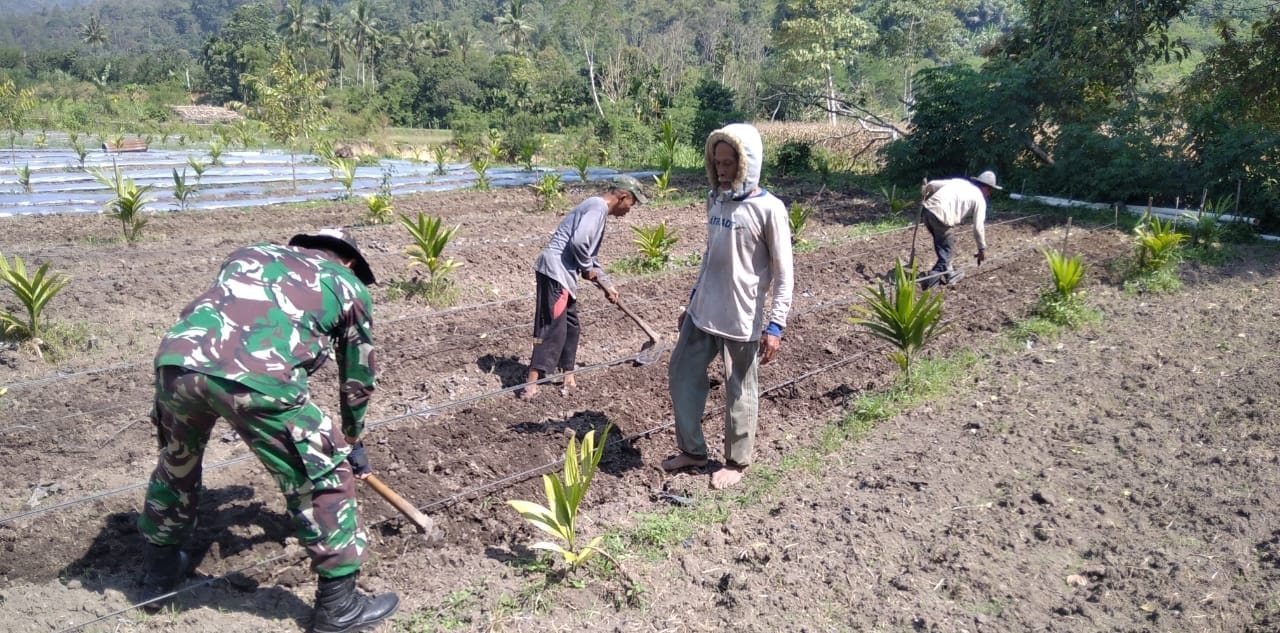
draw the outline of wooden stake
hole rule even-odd
[[[1069,241],[1069,236],[1072,224],[1072,217],[1069,215],[1067,223],[1062,250],[1062,255],[1065,259],[1067,257]]]

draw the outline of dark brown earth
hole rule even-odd
[[[460,260],[456,306],[445,310],[388,294],[396,281],[410,278],[401,227],[360,227],[357,233],[383,284],[374,290],[383,375],[370,416],[371,459],[381,479],[430,514],[447,534],[436,548],[409,532],[392,508],[365,489],[361,505],[376,541],[362,581],[371,590],[398,589],[405,603],[393,630],[1110,631],[1280,631],[1280,526],[1277,522],[1277,358],[1280,292],[1275,251],[1259,248],[1221,268],[1184,267],[1185,291],[1163,296],[1124,294],[1104,271],[1129,250],[1127,235],[1109,228],[1072,228],[1070,246],[1092,265],[1087,297],[1104,315],[1101,325],[1027,347],[1010,345],[1005,329],[1027,314],[1048,277],[1037,248],[1063,241],[1063,220],[1005,207],[987,227],[993,259],[944,295],[950,329],[929,350],[936,358],[969,349],[980,359],[948,396],[893,418],[832,453],[814,453],[825,425],[843,416],[851,400],[886,386],[897,369],[847,317],[866,286],[910,249],[910,230],[854,238],[851,232],[885,212],[868,197],[782,189],[782,196],[818,206],[807,235],[819,248],[797,256],[796,300],[780,358],[760,371],[764,388],[757,465],[743,488],[712,493],[703,474],[663,475],[656,464],[673,449],[664,361],[638,369],[626,362],[646,337],[598,295],[584,295],[580,388],[563,396],[552,386],[530,403],[511,394],[525,372],[532,307],[532,260],[557,221],[525,191],[438,194],[396,200],[400,212],[424,211],[462,226],[451,256]],[[246,242],[287,240],[296,231],[361,221],[357,205],[332,205],[158,215],[137,247],[120,245],[116,226],[98,215],[3,219],[0,253],[51,263],[73,280],[47,311],[57,326],[88,328],[88,339],[56,360],[38,358],[28,345],[0,354],[0,513],[0,615],[8,631],[55,631],[87,623],[88,631],[296,631],[304,629],[314,585],[285,519],[280,495],[244,447],[220,427],[207,455],[197,578],[209,581],[181,594],[178,611],[148,618],[133,609],[141,542],[133,526],[155,454],[149,422],[150,355],[183,304],[207,285],[225,253]],[[502,501],[542,497],[537,474],[555,466],[567,437],[611,423],[617,430],[586,503],[580,529],[589,536],[616,532],[610,546],[638,587],[638,606],[627,606],[616,578],[598,569],[565,576],[536,562],[527,547],[538,537]],[[623,300],[673,343],[675,318],[697,270],[686,265],[659,275],[619,277]],[[610,226],[603,257],[610,262],[632,254],[630,227],[668,221],[681,235],[674,259],[686,261],[700,251],[704,235],[701,204],[647,206]],[[665,519],[694,515],[691,531],[653,548],[634,539]],[[711,445],[718,446],[720,393],[714,389],[707,424]],[[315,384],[317,399],[332,407],[336,389],[331,372]],[[697,504],[677,511],[657,494],[664,486]]]

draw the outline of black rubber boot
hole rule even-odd
[[[313,633],[353,633],[385,620],[396,612],[399,602],[397,594],[390,593],[373,596],[360,593],[356,587],[357,572],[346,576],[330,579],[320,578],[317,591],[312,628]]]
[[[189,573],[191,566],[190,556],[177,545],[159,546],[149,543],[145,545],[144,558],[145,573],[142,585],[141,601],[145,601],[153,599],[176,590]],[[172,597],[145,604],[143,608],[147,611],[153,613],[160,611],[171,603]]]

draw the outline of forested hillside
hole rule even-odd
[[[853,121],[899,139],[885,155],[891,178],[910,183],[921,175],[990,169],[1036,190],[1102,200],[1184,199],[1242,193],[1269,214],[1277,203],[1276,112],[1277,7],[1274,0],[1158,0],[1137,4],[1123,0],[870,0],[853,4],[836,0],[546,0],[258,0],[103,0],[88,5],[0,15],[0,72],[38,98],[26,121],[40,127],[91,131],[94,126],[161,125],[172,116],[166,105],[181,103],[231,104],[256,120],[263,117],[264,83],[289,50],[287,69],[321,92],[328,121],[316,129],[360,135],[385,125],[453,129],[459,150],[501,141],[508,159],[540,146],[539,134],[563,134],[621,165],[653,162],[661,122],[668,121],[681,145],[694,148],[712,127],[733,119]]]

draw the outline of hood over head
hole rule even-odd
[[[763,144],[760,134],[754,126],[743,123],[733,123],[714,131],[709,135],[705,147],[705,166],[712,190],[723,197],[741,200],[747,197],[759,185],[763,156]],[[727,142],[737,153],[739,158],[738,173],[734,180],[730,189],[726,191],[720,189],[714,163],[714,148],[718,142]]]

